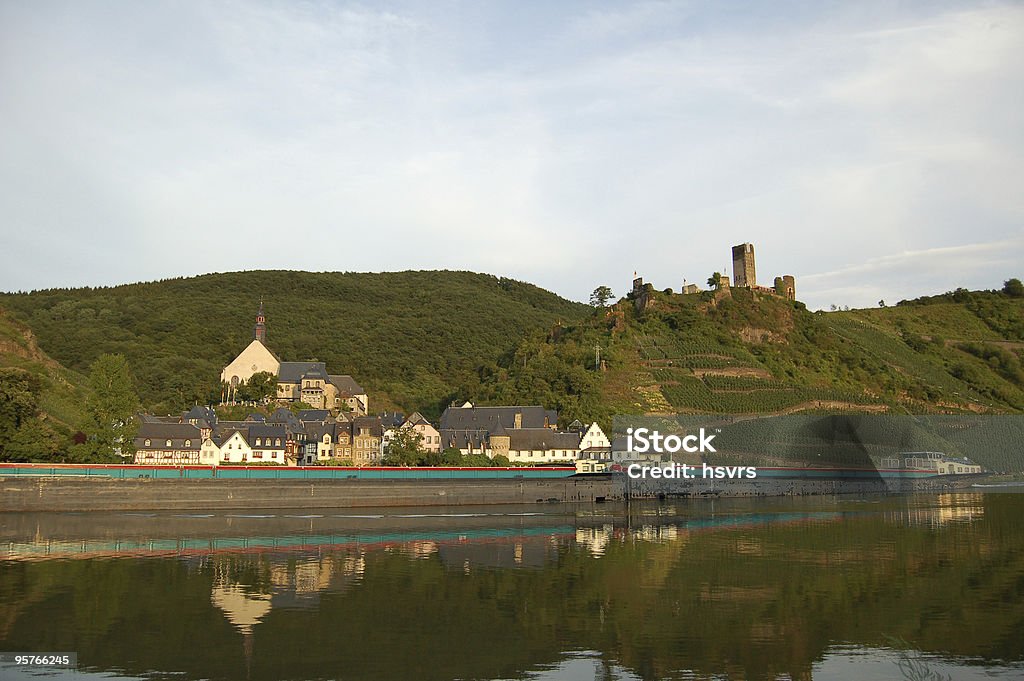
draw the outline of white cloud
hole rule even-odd
[[[65,4],[0,5],[0,289],[106,283],[254,267],[355,270],[459,267],[517,276],[581,300],[599,283],[624,291],[634,269],[660,287],[702,280],[728,262],[732,243],[755,242],[761,279],[791,272],[808,303],[862,305],[966,285],[996,287],[1012,268],[994,265],[1002,250],[986,251],[964,268],[932,255],[914,257],[917,277],[903,277],[899,267],[878,267],[867,281],[848,268],[901,254],[1015,241],[1024,231],[1024,133],[1019,124],[1024,76],[1024,9],[1018,5],[959,5],[949,11],[927,2],[901,9],[817,11],[752,5],[741,13],[713,4],[654,2],[576,10],[570,5],[363,6],[328,3]]]

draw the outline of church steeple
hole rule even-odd
[[[266,344],[266,328],[262,297],[261,297],[259,309],[256,318],[256,324],[254,328],[254,338],[262,343]]]

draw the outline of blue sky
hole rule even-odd
[[[111,284],[221,271],[266,268],[342,271],[467,269],[523,279],[581,301],[600,283],[624,294],[635,270],[660,289],[706,278],[728,264],[731,244],[753,241],[762,283],[783,272],[797,276],[798,296],[812,307],[863,306],[962,287],[991,288],[1024,271],[1024,6],[1020,3],[437,2],[433,3],[233,2],[0,2],[0,290]]]

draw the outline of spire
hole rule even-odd
[[[262,343],[266,343],[266,331],[265,318],[263,306],[263,300],[261,295],[259,309],[256,318],[256,324],[254,328],[254,338]]]

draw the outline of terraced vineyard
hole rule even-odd
[[[769,414],[837,407],[841,405],[862,405],[866,408],[885,408],[881,402],[861,394],[833,389],[800,386],[775,379],[763,364],[746,348],[699,339],[675,338],[645,334],[637,338],[638,348],[666,400],[673,408],[682,412],[698,411],[712,413]]]
[[[697,377],[680,370],[658,370],[653,373],[667,401],[680,412],[697,411],[713,413],[750,414],[766,414],[786,412],[792,410],[811,410],[828,407],[834,409],[843,404],[862,405],[866,408],[876,408],[885,407],[882,403],[862,395],[832,389],[803,387],[788,385],[776,380],[763,380],[747,377],[709,376]]]

